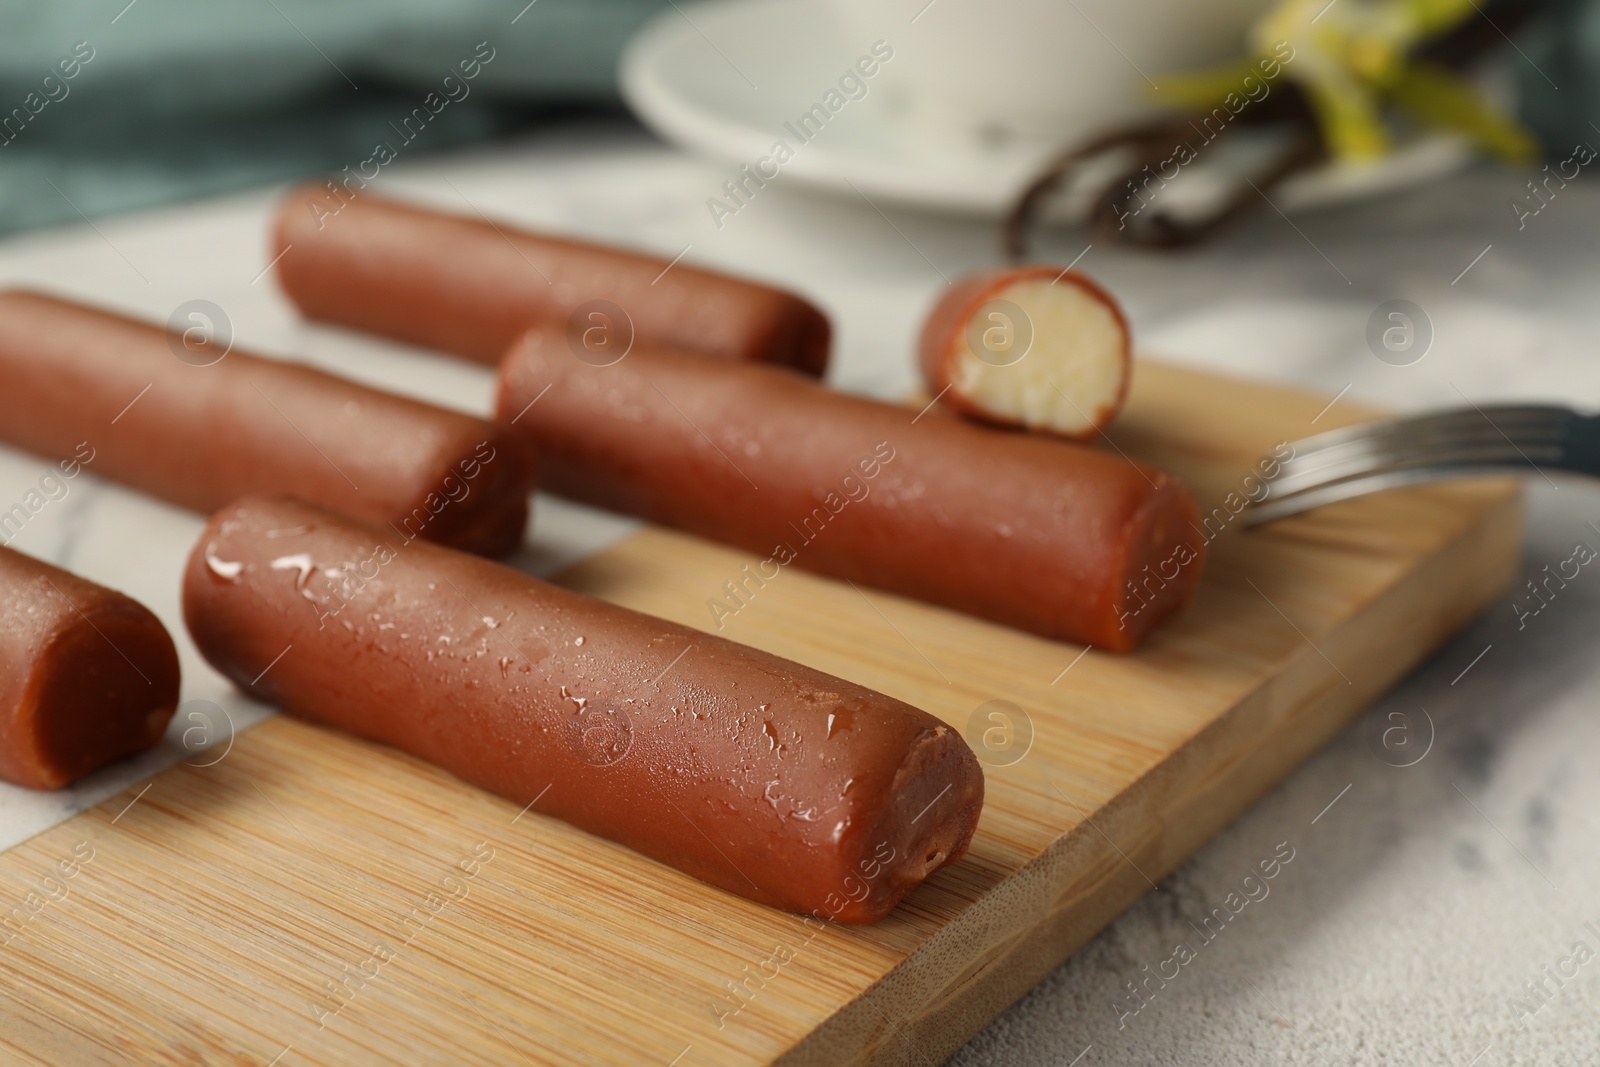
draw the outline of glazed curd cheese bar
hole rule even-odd
[[[292,301],[309,317],[494,365],[519,334],[536,325],[557,325],[588,359],[605,362],[637,343],[676,346],[727,360],[771,362],[821,377],[827,366],[831,327],[823,313],[803,298],[776,288],[684,263],[596,243],[545,234],[475,216],[436,211],[331,182],[299,188],[286,197],[276,217],[273,254],[278,282]]]
[[[1044,636],[1126,651],[1193,598],[1203,563],[1204,543],[1192,494],[1170,474],[1116,454],[1036,434],[996,430],[931,407],[927,412],[840,393],[780,367],[716,362],[640,346],[613,366],[597,367],[572,358],[557,336],[534,330],[517,343],[502,364],[498,403],[501,414],[521,412],[515,426],[540,449],[542,482],[552,492],[737,546],[765,557],[757,581],[790,564],[958,610]]]
[[[302,364],[263,358],[213,343],[190,340],[157,326],[38,292],[0,291],[0,440],[52,459],[77,455],[86,469],[207,515],[240,495],[266,491],[289,492],[365,520],[389,524],[402,533],[489,555],[505,554],[521,544],[536,476],[535,461],[525,441],[504,425],[375,389]]]
[[[484,788],[644,853],[723,889],[776,907],[856,924],[878,919],[933,872],[963,855],[976,825],[984,794],[980,764],[959,734],[932,716],[890,697],[769,654],[557,587],[488,560],[422,542],[404,543],[388,532],[285,497],[250,497],[219,511],[201,537],[185,569],[185,623],[206,660],[249,692],[295,715],[403,749]]]
[[[0,779],[35,789],[60,788],[106,765],[149,748],[161,739],[179,701],[180,668],[174,644],[157,616],[133,599],[9,548],[0,548]]]

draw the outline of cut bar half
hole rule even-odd
[[[1090,439],[1114,418],[1124,402],[1130,376],[1130,340],[1126,320],[1114,299],[1093,281],[1077,272],[1048,265],[990,271],[962,279],[935,305],[924,326],[919,347],[921,366],[930,393],[957,411],[993,424],[1045,431],[1076,440]]]

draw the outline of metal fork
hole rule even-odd
[[[1291,459],[1266,458],[1280,465],[1274,477],[1263,479],[1268,492],[1241,515],[1245,525],[1254,526],[1336,501],[1408,484],[1507,471],[1544,473],[1547,469],[1600,477],[1600,416],[1587,415],[1559,406],[1501,405],[1467,408],[1356,425],[1319,434],[1293,443]]]

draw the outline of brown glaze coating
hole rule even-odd
[[[818,308],[792,293],[711,271],[617,248],[541,234],[490,221],[413,206],[364,191],[309,184],[290,193],[278,210],[271,256],[282,256],[275,269],[284,292],[308,316],[494,365],[523,330],[545,323],[565,328],[575,319],[574,344],[593,326],[597,342],[625,348],[629,334],[640,343],[667,345],[739,361],[762,361],[791,366],[820,377],[826,369],[831,326]],[[625,311],[633,330],[598,309],[600,318],[589,318],[589,301],[605,301]]]
[[[41,294],[12,290],[0,295],[0,440],[53,459],[76,455],[87,469],[204,514],[248,492],[287,491],[366,520],[390,524],[403,533],[490,555],[507,553],[521,544],[537,470],[527,443],[503,425],[377,390],[303,365],[199,346],[186,349],[179,339],[156,326]]]
[[[550,389],[516,424],[540,447],[543,483],[551,491],[766,555],[725,590],[707,590],[710,621],[718,625],[788,563],[946,606],[1049,637],[1126,650],[1193,597],[1204,557],[1195,504],[1188,490],[1168,474],[1120,456],[1046,437],[989,429],[936,410],[924,412],[838,393],[782,368],[720,363],[640,346],[613,367],[594,368],[571,357],[556,337],[532,331],[509,353],[501,369],[499,410],[516,412]]]
[[[183,586],[187,628],[207,661],[254,695],[289,712],[407,750],[489,790],[645,853],[724,889],[774,906],[849,922],[870,922],[885,914],[930,873],[964,853],[982,808],[983,778],[976,759],[959,735],[930,715],[883,695],[768,654],[554,586],[473,556],[394,536],[287,498],[250,497],[216,514],[190,557]]]
[[[35,789],[56,789],[110,763],[149,748],[160,740],[177,706],[180,677],[177,655],[171,638],[155,614],[128,597],[13,550],[0,547],[0,779]]]

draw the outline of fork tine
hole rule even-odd
[[[1416,447],[1404,450],[1380,451],[1350,455],[1330,460],[1314,468],[1292,470],[1266,481],[1273,497],[1287,496],[1315,486],[1392,471],[1423,467],[1536,467],[1541,464],[1556,465],[1562,460],[1565,451],[1558,445],[1516,447],[1497,437],[1493,442],[1452,443],[1447,447]]]
[[[1342,449],[1361,442],[1426,441],[1478,436],[1494,439],[1543,439],[1564,437],[1569,431],[1573,413],[1562,410],[1559,414],[1527,413],[1490,420],[1482,417],[1476,412],[1456,412],[1394,420],[1345,428],[1339,439],[1325,439],[1325,434],[1295,442],[1297,457]]]
[[[1271,482],[1312,476],[1339,477],[1386,466],[1416,454],[1452,453],[1474,449],[1489,451],[1508,449],[1529,457],[1535,452],[1548,462],[1558,459],[1571,433],[1575,414],[1564,408],[1519,406],[1498,408],[1499,419],[1486,418],[1487,412],[1458,410],[1343,428],[1295,443],[1295,454],[1281,463]]]
[[[1273,477],[1264,479],[1269,494],[1244,512],[1244,525],[1253,526],[1324,504],[1396,486],[1441,479],[1509,471],[1542,470],[1542,465],[1588,471],[1594,467],[1594,418],[1555,405],[1501,405],[1459,409],[1343,427],[1295,442],[1291,458],[1267,457],[1279,466]]]
[[[1245,509],[1241,516],[1242,527],[1250,528],[1321,506],[1389,489],[1431,482],[1505,473],[1512,464],[1492,466],[1464,464],[1456,467],[1434,465],[1414,467],[1409,469],[1380,471],[1335,482],[1314,485],[1284,496],[1272,496]]]
[[[1285,465],[1299,463],[1331,450],[1401,439],[1410,440],[1478,431],[1499,437],[1503,434],[1514,439],[1564,435],[1574,412],[1562,407],[1545,405],[1501,405],[1482,409],[1468,408],[1360,424],[1328,431],[1294,442],[1295,454]]]
[[[1514,453],[1531,450],[1547,455],[1554,451],[1559,453],[1564,443],[1564,435],[1522,435],[1520,441],[1506,437],[1486,427],[1484,433],[1478,431],[1410,437],[1396,435],[1355,440],[1283,461],[1271,481],[1287,480],[1343,468],[1385,464],[1420,455],[1468,450]]]
[[[1395,417],[1350,425],[1329,430],[1301,439],[1308,449],[1350,438],[1368,436],[1391,428],[1443,424],[1468,420],[1481,421],[1491,420],[1503,426],[1506,422],[1537,421],[1562,421],[1574,415],[1571,409],[1558,405],[1491,405],[1486,407],[1455,408],[1415,415]]]

